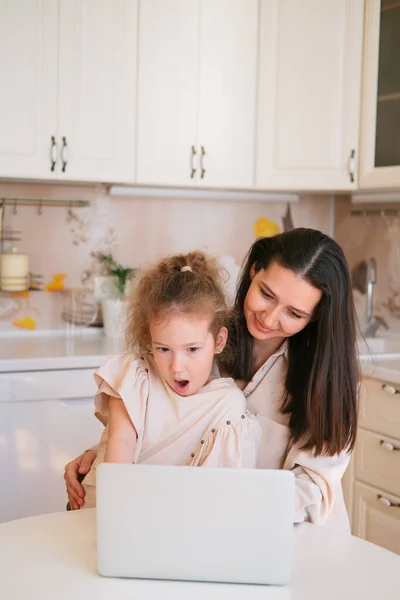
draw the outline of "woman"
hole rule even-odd
[[[271,237],[258,239],[251,248],[241,274],[235,304],[235,316],[232,320],[229,335],[236,348],[236,356],[231,360],[222,356],[220,363],[221,374],[232,376],[247,398],[248,408],[256,415],[263,432],[258,462],[258,468],[291,469],[296,476],[296,495],[295,522],[310,521],[349,530],[347,515],[343,500],[341,480],[349,461],[349,455],[354,446],[357,426],[357,391],[359,378],[356,343],[356,320],[348,266],[342,250],[333,239],[316,230],[300,228]],[[77,479],[78,474],[87,473],[96,454],[91,449],[66,466],[65,479],[72,509],[83,504],[83,491]]]

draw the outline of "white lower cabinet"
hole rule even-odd
[[[344,494],[352,525],[352,534],[400,554],[400,388],[398,384],[366,378],[363,382],[360,407],[359,427],[356,446],[350,465],[343,482]]]
[[[65,464],[84,450],[98,442],[103,427],[94,416],[93,399],[96,389],[93,377],[93,369],[74,369],[0,374],[0,522],[46,513],[65,510],[67,500],[63,476]]]

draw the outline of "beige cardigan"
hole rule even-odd
[[[305,452],[290,443],[289,415],[283,415],[280,410],[284,389],[284,382],[287,370],[287,343],[285,342],[275,354],[268,359],[255,374],[243,391],[247,400],[247,407],[256,417],[262,429],[262,433],[257,468],[284,469],[292,470],[295,475],[296,489],[295,522],[309,521],[334,527],[349,532],[350,530],[348,517],[343,498],[341,480],[349,462],[349,454],[345,453],[332,457],[316,456],[309,452]]]

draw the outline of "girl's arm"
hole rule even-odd
[[[110,396],[108,408],[109,412],[108,419],[108,427],[109,429],[107,447],[105,457],[105,462],[128,463],[133,463],[136,448],[137,434],[136,430],[128,414],[123,401]]]

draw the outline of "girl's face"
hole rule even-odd
[[[276,262],[272,262],[267,269],[255,273],[253,267],[251,271],[251,283],[244,302],[244,313],[249,333],[257,340],[262,341],[274,338],[287,338],[301,331],[312,319],[316,308],[322,296],[322,292],[303,279],[292,271],[284,268]]]
[[[195,393],[211,379],[210,375],[215,354],[221,352],[227,341],[227,330],[224,326],[219,332],[215,340],[210,330],[210,319],[196,317],[188,315],[160,315],[150,320],[150,330],[154,360],[162,376],[171,388],[181,396],[189,396]]]

